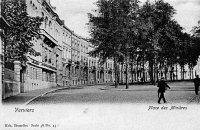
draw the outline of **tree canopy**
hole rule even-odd
[[[15,60],[26,61],[27,59],[26,54],[34,55],[37,56],[41,54],[33,49],[34,44],[31,42],[33,39],[34,38],[38,38],[40,37],[39,33],[40,27],[42,20],[42,18],[38,17],[33,17],[29,16],[27,12],[27,8],[26,4],[24,0],[6,0],[4,4],[4,9],[3,13],[4,13],[6,19],[10,25],[11,26],[7,29],[6,36],[5,55],[5,59],[10,61],[11,62]]]
[[[129,40],[125,37],[128,35],[132,35],[132,33],[130,33],[130,29],[132,29],[131,25],[132,19],[129,18],[131,18],[131,14],[133,10],[133,6],[137,7],[136,6],[133,0],[123,0],[125,1],[119,0],[99,0],[96,2],[98,9],[94,11],[97,14],[88,14],[89,18],[90,33],[92,38],[90,39],[91,43],[95,46],[95,50],[90,53],[92,53],[99,54],[102,61],[104,63],[107,58],[111,58],[115,56],[113,55],[117,55],[119,57],[123,55],[121,52],[126,42],[125,40]]]
[[[136,19],[136,15],[135,15],[139,6],[137,0],[97,0],[96,4],[98,8],[94,13],[96,14],[88,14],[89,18],[89,22],[88,24],[90,28],[91,39],[91,43],[95,46],[95,50],[89,53],[92,54],[99,54],[101,63],[103,63],[109,58],[114,58],[115,70],[117,66],[116,64],[120,61],[124,61],[126,57],[130,57],[128,53],[126,53],[133,49],[135,50],[137,49],[136,44],[139,42],[136,42],[137,36],[136,28],[135,30],[136,25],[134,21]]]
[[[200,37],[200,19],[198,22],[198,26],[195,26],[193,29],[195,38],[196,37]]]
[[[158,65],[158,63],[161,67],[171,66],[178,63],[182,66],[186,64],[193,66],[195,65],[199,55],[197,47],[198,49],[197,39],[188,34],[183,32],[183,27],[173,18],[176,12],[173,6],[166,2],[162,0],[158,0],[152,3],[148,1],[141,5],[140,5],[138,0],[98,0],[97,5],[98,9],[94,13],[96,14],[89,14],[89,22],[91,38],[91,43],[95,46],[95,50],[90,53],[93,54],[100,54],[100,59],[104,63],[107,58],[117,58],[116,62],[126,62],[126,64],[131,61],[132,62],[139,59],[144,60],[144,59],[149,62],[149,72],[151,81],[155,80],[152,73],[157,73],[158,69],[154,70]],[[199,34],[199,27],[195,27],[195,34]]]

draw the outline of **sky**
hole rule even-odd
[[[86,23],[88,23],[88,13],[92,13],[92,10],[97,9],[94,3],[98,0],[51,0],[51,2],[52,6],[56,7],[56,12],[59,16],[61,19],[65,21],[65,25],[72,30],[77,34],[83,37],[89,37],[88,27],[87,27]],[[165,0],[163,1],[167,2],[175,8],[176,12],[175,16],[174,14],[174,19],[178,21],[179,24],[183,27],[185,32],[191,33],[192,27],[197,26],[200,19],[200,0]],[[139,0],[143,2],[147,0]],[[152,1],[154,0],[149,0]]]

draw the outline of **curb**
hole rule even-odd
[[[38,98],[48,94],[51,93],[55,92],[55,91],[67,89],[72,89],[74,87],[62,87],[64,88],[60,88],[48,91],[44,93],[29,100],[25,103],[24,104],[25,106],[29,104],[34,100]],[[79,89],[83,87],[75,87]]]

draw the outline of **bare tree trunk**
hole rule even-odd
[[[178,79],[178,68],[177,67],[178,67],[176,63],[176,79],[177,81]]]
[[[119,66],[117,62],[117,71],[116,69],[117,75],[117,85],[119,85],[119,80],[120,82],[119,78],[120,78],[119,72],[120,74],[119,70]]]
[[[156,83],[159,79],[158,74],[159,74],[158,61],[156,61],[156,72],[155,70],[156,74],[156,81],[155,79]]]
[[[170,66],[171,70],[170,71],[170,79],[172,82],[172,72],[173,74],[172,69],[172,63]]]
[[[185,66],[183,64],[183,81],[185,78],[184,79],[185,74]]]
[[[114,63],[115,75],[115,88],[119,87],[118,86],[118,73],[117,60],[115,55],[114,59]]]
[[[133,69],[133,64],[131,64],[131,72],[132,80],[132,84],[134,82],[134,78]]]
[[[155,84],[153,70],[153,61],[151,59],[149,62],[149,70],[150,82],[154,85]]]
[[[126,59],[126,89],[130,88],[129,87],[129,71],[128,73],[129,65],[129,56],[127,56]]]
[[[121,82],[123,85],[123,65],[124,65],[122,61],[121,68]]]
[[[191,79],[195,78],[193,76],[194,76],[193,73],[194,67],[192,65],[192,71],[191,69],[192,73],[192,77]]]
[[[145,72],[145,60],[143,56],[143,81],[141,82],[145,82],[145,77],[146,79]]]
[[[137,83],[139,78],[138,75],[138,60],[136,60],[136,77]]]
[[[190,64],[189,66],[189,79],[191,79],[191,72],[192,72],[191,68],[192,68]]]
[[[184,78],[184,75],[183,72],[184,74],[183,69],[183,65],[181,65],[181,80],[185,79]]]

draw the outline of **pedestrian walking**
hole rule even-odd
[[[199,76],[197,74],[196,77],[194,80],[195,92],[196,95],[198,95],[199,88],[200,82]]]
[[[159,105],[162,98],[165,104],[166,102],[166,98],[165,100],[164,94],[167,88],[169,88],[170,90],[170,88],[164,80],[164,77],[162,77],[160,81],[159,81],[157,86],[158,88],[158,99],[159,97],[158,101]]]

